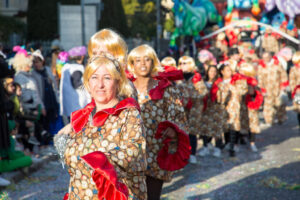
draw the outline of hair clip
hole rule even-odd
[[[118,72],[120,72],[121,65],[119,61],[112,55],[106,52],[100,52],[100,54],[98,55],[96,55],[90,58],[89,60],[89,64],[93,62],[97,59],[103,57],[101,58],[105,58],[109,60],[114,64],[117,69]]]

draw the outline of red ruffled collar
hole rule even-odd
[[[93,125],[96,126],[102,126],[110,115],[119,115],[124,109],[131,108],[135,108],[139,110],[140,110],[139,104],[132,98],[126,98],[118,103],[114,108],[109,108],[99,111],[94,115],[93,120]],[[95,102],[93,99],[92,102],[86,105],[85,108],[76,111],[71,114],[71,124],[76,133],[82,130],[83,128],[87,123],[89,119],[89,116],[96,106]]]
[[[249,94],[247,94],[245,98],[245,102],[247,106],[249,109],[258,110],[262,104],[263,102],[263,97],[260,91],[256,90],[255,91],[255,98],[252,102],[252,96]]]
[[[255,78],[251,77],[247,77],[247,84],[254,87],[258,85],[258,82]]]
[[[126,76],[129,80],[133,82],[133,81],[137,80],[136,79],[132,73],[127,70],[125,70]]]
[[[218,84],[222,82],[223,80],[222,78],[218,78],[213,84],[210,91],[211,96],[210,94],[211,100],[213,102],[215,102],[217,98],[217,93],[219,89]]]
[[[273,56],[273,64],[278,65],[279,63],[278,57],[277,56]],[[259,60],[259,65],[260,65],[264,68],[266,68],[267,65],[266,64],[263,60]]]
[[[201,74],[196,71],[195,70],[194,75],[192,79],[192,82],[195,84],[201,81],[202,79],[202,78]]]
[[[165,89],[169,86],[172,85],[170,81],[168,79],[161,77],[158,76],[156,77],[159,81],[156,87],[155,87],[149,91],[149,96],[150,96],[152,100],[158,100],[163,98]]]

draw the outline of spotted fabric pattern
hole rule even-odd
[[[94,200],[98,199],[97,195],[98,191],[92,178],[93,169],[80,157],[95,151],[100,151],[105,153],[110,162],[114,165],[118,178],[118,180],[126,185],[129,191],[129,200],[146,199],[146,184],[145,180],[146,160],[146,144],[142,119],[139,112],[136,108],[129,108],[124,110],[117,116],[110,115],[103,126],[99,127],[96,127],[91,124],[92,119],[79,133],[72,133],[70,138],[67,143],[67,147],[65,153],[65,162],[68,167],[68,171],[70,175],[69,194],[69,199],[71,200],[75,199]]]

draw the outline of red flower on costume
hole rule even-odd
[[[279,65],[279,61],[277,56],[273,56],[274,63],[275,65]]]
[[[139,104],[132,98],[126,98],[118,103],[115,108],[109,108],[99,111],[94,115],[93,120],[93,125],[96,126],[102,126],[110,115],[119,115],[124,109],[131,108],[136,108],[140,110]],[[94,109],[96,105],[94,100],[92,100],[92,102],[86,105],[85,108],[76,111],[72,113],[71,114],[71,124],[76,133],[82,130],[83,128],[87,123],[89,119],[89,117],[91,113]]]
[[[105,155],[105,154],[99,151],[95,151],[95,152],[90,153],[81,157],[82,160],[86,163],[94,170],[92,176],[94,182],[97,188],[98,192],[98,199],[113,200],[127,200],[128,196],[128,190],[125,184],[118,181],[117,174],[114,168],[114,167],[109,161]]]
[[[169,153],[169,147],[171,140],[172,139],[167,137],[167,138],[163,140],[163,144],[164,144],[160,151],[158,152],[157,159],[158,164],[160,168],[169,171],[173,171],[178,170],[184,167],[188,164],[188,160],[191,153],[191,149],[188,135],[175,124],[169,121],[165,121],[160,123],[159,123],[155,136],[156,140],[163,137],[163,133],[166,129],[170,127],[174,129],[177,134],[177,150],[174,154]]]
[[[260,91],[256,90],[255,91],[255,98],[252,102],[252,98],[250,94],[247,94],[245,100],[246,104],[249,109],[258,110],[262,104],[263,102],[263,97]]]
[[[264,68],[266,68],[266,65],[264,61],[263,60],[259,60],[259,65],[260,65]]]
[[[297,85],[294,89],[292,93],[292,98],[294,98],[296,94],[296,92],[299,88],[300,90],[300,85]]]

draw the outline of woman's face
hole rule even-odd
[[[232,71],[230,67],[229,66],[225,66],[223,70],[221,72],[223,76],[223,79],[227,79],[231,78],[232,74]]]
[[[151,58],[147,56],[140,56],[142,57],[138,57],[134,58],[133,64],[134,66],[134,74],[138,77],[150,77],[153,67],[153,62]]]
[[[90,78],[88,83],[89,87],[89,91],[91,96],[95,101],[97,105],[97,103],[102,104],[106,104],[110,102],[111,100],[116,99],[117,87],[117,81],[113,79],[111,75],[105,66],[99,66],[98,68]]]
[[[184,72],[190,72],[190,67],[188,62],[186,61],[180,61],[179,64],[179,68]]]
[[[43,61],[39,58],[35,57],[33,61],[34,68],[37,70],[42,70],[43,68]]]
[[[217,75],[217,71],[216,68],[212,67],[211,67],[208,72],[208,76],[209,80],[213,80],[216,76]]]
[[[16,87],[16,95],[20,97],[22,95],[22,91],[21,87]]]

